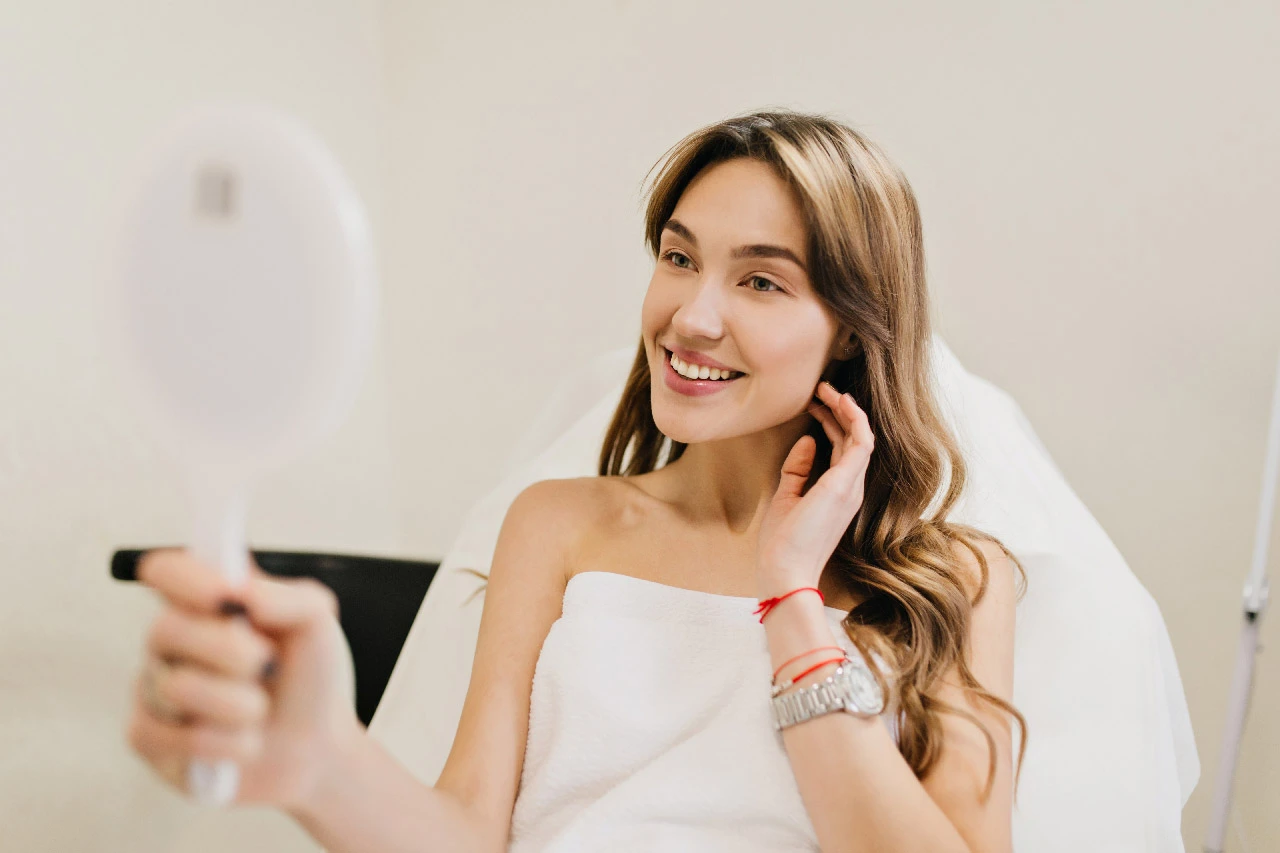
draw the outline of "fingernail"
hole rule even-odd
[[[242,603],[231,599],[227,599],[220,602],[218,606],[218,610],[221,615],[228,616],[242,616],[247,615],[247,609]]]
[[[277,658],[273,657],[264,664],[261,673],[261,679],[268,679],[275,675],[278,668]]]

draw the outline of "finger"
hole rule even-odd
[[[846,432],[846,447],[863,446],[869,454],[874,445],[874,434],[870,427],[869,419],[865,411],[857,403],[850,393],[837,394],[834,389],[827,384],[829,392],[826,396],[832,398],[829,406]]]
[[[245,589],[242,600],[255,627],[269,633],[284,633],[312,624],[318,624],[336,618],[339,612],[337,597],[328,587],[318,581],[308,578],[280,580],[264,576],[251,580]]]
[[[183,661],[202,666],[226,677],[250,680],[260,677],[266,664],[276,656],[273,644],[243,620],[231,620],[194,614],[178,608],[167,608],[154,622],[147,640],[147,651],[160,660]]]
[[[139,581],[152,588],[174,603],[201,613],[216,613],[223,602],[236,600],[243,588],[232,585],[217,567],[211,566],[197,559],[187,549],[170,549],[149,550],[139,560],[136,573]]]
[[[159,691],[159,682],[169,667],[153,656],[148,656],[141,671],[134,684],[136,701],[147,709],[153,716],[176,723],[185,721],[186,717],[180,708],[168,701]]]
[[[850,398],[850,404],[853,410],[853,423],[852,428],[856,444],[865,447],[869,453],[874,447],[875,437],[866,412]]]
[[[842,416],[841,422],[846,424],[846,449],[852,450],[856,448],[860,448],[869,453],[874,443],[874,437],[866,413],[849,394],[843,394],[838,402],[837,410]]]
[[[834,465],[838,463],[845,442],[846,434],[825,405],[819,402],[810,403],[809,411],[822,426],[824,431],[832,446],[832,458],[830,464]]]
[[[851,395],[838,393],[827,381],[819,384],[819,397],[834,415],[842,430],[846,434],[851,431],[853,422],[853,414],[848,405],[852,404],[856,409],[856,405],[853,401]]]
[[[816,442],[812,436],[806,434],[800,437],[784,460],[777,495],[798,499],[801,497],[816,454]]]
[[[186,721],[206,723],[216,728],[233,729],[258,725],[266,720],[269,708],[269,696],[257,682],[232,679],[180,664],[169,668],[156,678],[154,689],[158,699],[165,705],[174,708]],[[157,714],[162,720],[164,715]]]
[[[130,718],[126,731],[126,739],[133,750],[150,765],[157,774],[172,786],[183,793],[188,793],[187,778],[188,759],[183,754],[162,749],[152,729],[158,721],[142,707],[136,707]]]
[[[191,761],[200,760],[204,761],[231,760],[241,764],[253,762],[261,756],[263,745],[263,736],[259,728],[246,728],[230,730],[199,724],[178,725],[156,718],[140,706],[136,706],[128,724],[127,737],[131,747],[150,763],[171,783],[184,790],[186,786],[186,769]]]
[[[824,479],[830,478],[830,484],[836,494],[846,497],[858,504],[861,503],[869,460],[874,444],[871,431],[864,413],[859,410],[859,417],[855,419],[853,427],[855,431],[850,433],[845,447],[845,451],[839,463],[833,463],[824,475]]]

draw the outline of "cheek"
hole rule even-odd
[[[654,322],[654,301],[652,288],[646,291],[642,304],[641,311],[642,327],[647,331],[652,329]]]
[[[790,345],[767,348],[752,359],[758,364],[756,376],[768,387],[770,396],[803,405],[815,390],[823,369],[822,353],[817,353],[812,345],[805,342],[805,336],[798,336]]]
[[[669,287],[665,287],[656,275],[646,291],[641,308],[642,332],[650,342],[670,326],[673,316],[680,307]]]
[[[641,308],[642,318],[642,328],[647,333],[652,333],[657,331],[662,322],[660,316],[662,312],[660,290],[655,280],[651,280],[644,297]]]

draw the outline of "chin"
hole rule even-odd
[[[673,441],[688,444],[698,440],[696,434],[690,431],[689,426],[682,418],[673,418],[655,409],[653,415],[655,424],[660,433]]]
[[[703,412],[692,416],[686,413],[664,412],[654,408],[653,414],[655,424],[660,432],[672,441],[690,445],[737,437],[756,431],[742,429],[740,424],[725,413],[720,413],[722,417],[727,417],[733,422],[716,424],[710,421],[717,415],[714,411]]]
[[[672,441],[687,444],[692,444],[706,441],[720,436],[709,435],[705,427],[700,427],[696,422],[700,418],[692,418],[678,413],[664,412],[655,408],[653,412],[655,424],[660,432]]]

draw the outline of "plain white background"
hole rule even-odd
[[[178,2],[0,2],[0,729],[0,835],[7,849],[74,851],[315,850],[285,818],[266,812],[203,813],[169,793],[127,749],[123,734],[131,682],[155,605],[146,591],[107,579],[114,548],[180,541],[184,519],[176,487],[97,364],[91,307],[110,241],[109,207],[121,170],[149,132],[193,99],[241,97],[273,103],[304,120],[330,144],[370,208],[382,267],[384,310],[378,355],[353,417],[325,447],[263,485],[252,507],[254,545],[440,559],[471,501],[492,488],[516,436],[568,362],[635,341],[650,265],[641,241],[640,179],[666,148],[695,128],[740,111],[776,105],[830,113],[868,133],[905,169],[921,202],[938,328],[967,368],[1013,394],[1070,481],[1160,604],[1174,639],[1204,768],[1183,822],[1188,849],[1199,850],[1207,818],[1258,499],[1264,436],[1280,336],[1280,258],[1275,254],[1280,10],[1274,3],[790,3],[571,2],[540,4],[341,0]],[[1237,784],[1238,810],[1253,851],[1280,846],[1280,667],[1263,653]]]

